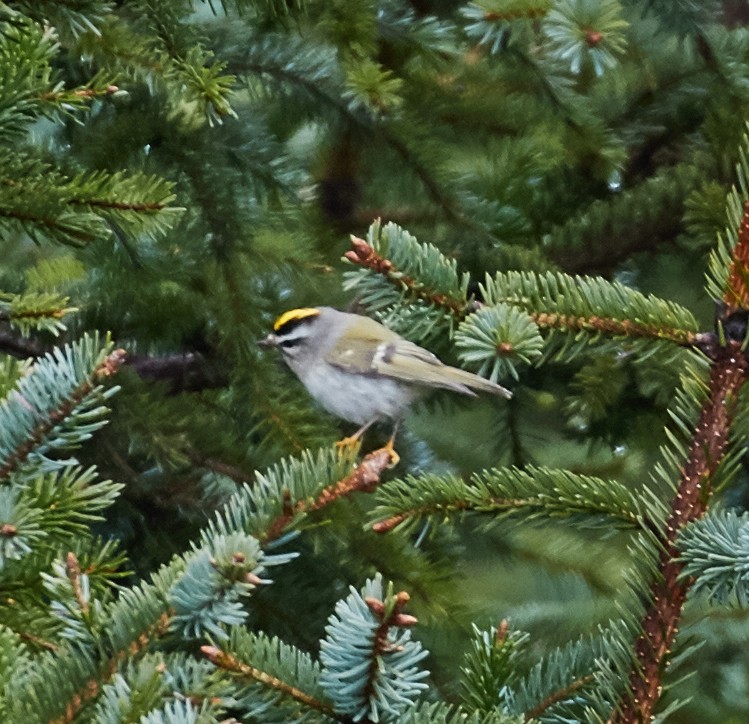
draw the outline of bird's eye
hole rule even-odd
[[[300,339],[298,338],[294,338],[290,339],[286,339],[279,342],[279,344],[283,349],[288,350],[292,349],[299,345]]]

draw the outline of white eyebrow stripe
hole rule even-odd
[[[302,328],[297,327],[286,333],[276,334],[276,337],[279,343],[282,343],[286,341],[295,341],[301,339],[307,338],[309,335],[309,330],[302,327]]]

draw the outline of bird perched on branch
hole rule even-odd
[[[274,331],[261,341],[260,345],[280,348],[284,360],[314,398],[330,413],[361,426],[352,439],[358,438],[370,425],[379,420],[393,420],[396,425],[411,404],[429,388],[440,388],[475,397],[478,391],[509,398],[513,395],[510,391],[480,376],[444,364],[431,352],[405,339],[376,321],[361,315],[339,311],[329,307],[293,309],[282,314],[274,322]],[[392,448],[395,430],[388,445]]]

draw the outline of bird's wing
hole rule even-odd
[[[374,367],[379,374],[406,382],[441,388],[468,395],[476,396],[470,388],[472,375],[445,365],[433,354],[427,350],[406,340],[399,340],[383,345],[374,359]]]
[[[484,378],[463,370],[445,365],[431,352],[403,338],[370,319],[371,324],[357,324],[355,329],[349,328],[343,339],[338,341],[328,353],[326,359],[330,364],[349,372],[368,375],[377,375],[407,383],[446,389],[466,395],[475,396],[475,390],[507,397],[512,396],[508,390]]]
[[[398,335],[375,321],[365,318],[360,318],[355,325],[350,326],[326,355],[326,361],[332,365],[348,372],[363,374],[377,374],[377,361],[382,355],[382,350],[387,346],[401,339]]]
[[[340,341],[331,349],[326,358],[329,363],[348,372],[370,375],[378,375],[403,382],[434,387],[442,387],[470,395],[474,394],[464,383],[450,379],[445,376],[445,371],[451,369],[447,367],[432,353],[393,334],[391,339],[383,341],[381,333],[376,336],[366,334],[366,329],[359,329],[355,334],[347,333],[345,341]]]

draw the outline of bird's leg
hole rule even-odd
[[[358,444],[361,437],[368,428],[377,421],[377,418],[373,418],[359,428],[353,435],[345,437],[339,441],[336,442],[336,446],[341,453],[346,449]]]
[[[399,425],[399,420],[396,420],[394,426],[393,431],[384,449],[387,450],[390,455],[391,461],[388,467],[392,468],[396,466],[400,460],[400,457],[394,448],[394,444]]]

